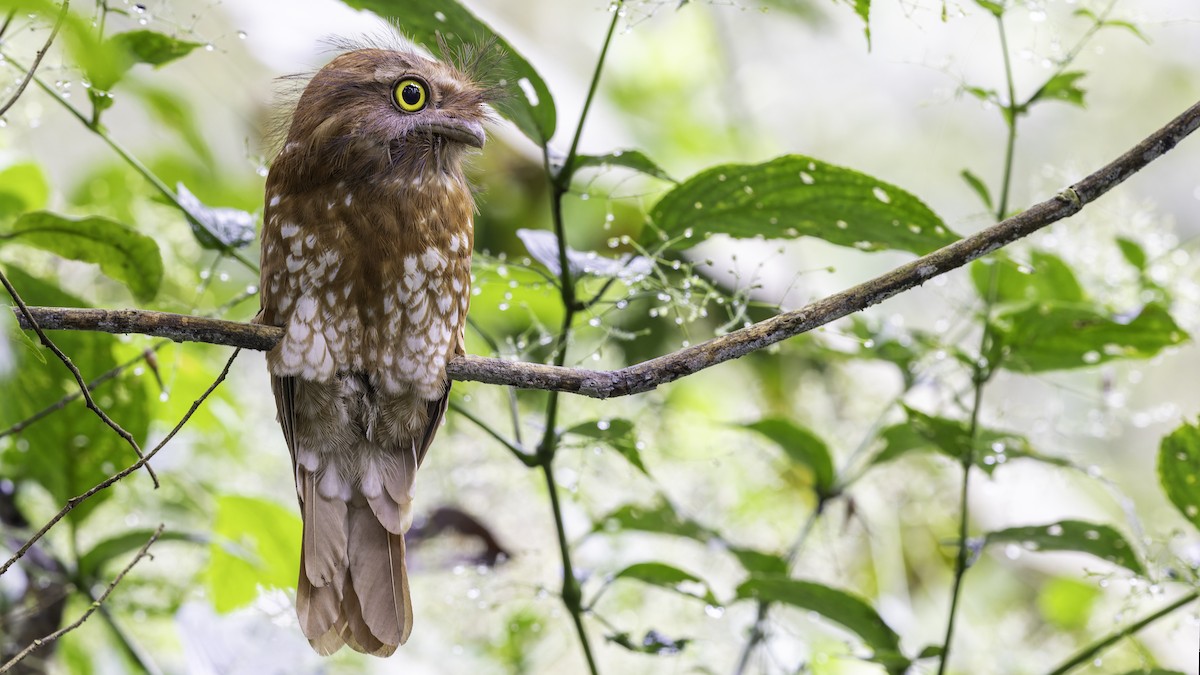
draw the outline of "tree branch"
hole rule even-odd
[[[130,562],[112,581],[102,593],[75,622],[31,643],[9,661],[0,666],[0,673],[4,673],[15,667],[22,660],[38,649],[58,639],[67,633],[78,628],[98,609],[134,566],[148,554],[148,549],[162,534],[164,527],[161,523],[155,531]]]
[[[1001,222],[868,281],[794,311],[784,313],[736,331],[660,357],[612,371],[599,371],[471,356],[455,357],[447,366],[451,379],[573,393],[600,399],[644,392],[814,329],[874,305],[983,256],[1077,212],[1154,161],[1200,127],[1200,103],[1196,104],[1109,164],[1051,198]],[[138,310],[28,308],[38,324],[47,329],[139,333],[185,341],[203,342],[267,351],[283,336],[282,328]],[[22,315],[17,317],[23,328],[32,327]]]

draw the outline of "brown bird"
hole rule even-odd
[[[296,604],[300,625],[316,652],[329,655],[345,644],[361,652],[387,657],[409,637],[414,621],[406,571],[404,534],[412,523],[413,481],[446,410],[449,383],[445,370],[448,359],[463,352],[463,331],[469,300],[474,201],[461,166],[470,149],[483,147],[491,90],[468,75],[482,58],[457,66],[431,60],[410,49],[371,48],[342,53],[310,79],[297,103],[284,144],[267,177],[261,262],[262,323],[286,328],[284,337],[267,355],[279,419],[291,455],[304,526]]]

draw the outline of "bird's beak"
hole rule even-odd
[[[486,137],[483,126],[480,122],[455,118],[443,118],[423,125],[429,132],[474,148],[483,148]]]

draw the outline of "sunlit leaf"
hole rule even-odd
[[[676,535],[704,542],[715,536],[712,530],[689,519],[681,517],[667,501],[661,499],[655,503],[648,506],[634,505],[624,505],[597,519],[594,531],[637,531]]]
[[[790,461],[808,468],[812,472],[814,487],[819,496],[825,497],[831,494],[835,481],[835,474],[829,450],[824,441],[809,430],[797,425],[787,418],[767,418],[743,426],[768,438],[781,448]]]
[[[1102,594],[1102,590],[1095,584],[1068,578],[1057,578],[1049,581],[1040,589],[1037,599],[1038,609],[1047,622],[1064,630],[1078,630],[1086,627],[1091,617],[1096,601]]]
[[[1014,543],[1033,551],[1069,551],[1086,553],[1122,566],[1144,577],[1145,571],[1136,554],[1126,539],[1111,526],[1075,520],[1065,520],[1045,525],[1015,527],[988,533],[986,537],[986,544]]]
[[[660,232],[680,248],[690,247],[712,234],[724,234],[738,238],[761,236],[771,239],[810,236],[867,251],[895,249],[924,254],[954,241],[956,237],[924,203],[906,191],[868,175],[803,156],[788,155],[760,164],[731,164],[715,166],[689,178],[666,194],[652,209],[651,219]]]
[[[979,296],[986,299],[994,292],[993,298],[996,303],[1041,302],[1049,301],[1082,302],[1085,298],[1083,290],[1071,268],[1058,256],[1037,250],[1030,252],[1030,263],[1019,264],[1006,255],[1001,254],[973,263],[970,269],[971,278]]]
[[[148,302],[157,294],[163,275],[163,265],[157,242],[153,239],[124,224],[98,216],[74,219],[43,211],[24,214],[19,218],[8,232],[0,233],[0,242],[9,241],[43,249],[65,258],[98,264],[104,274],[126,285],[137,299]]]
[[[1089,367],[1117,359],[1145,359],[1155,356],[1165,348],[1183,343],[1190,337],[1177,325],[1165,308],[1156,303],[1147,304],[1137,315],[1111,316],[1085,304],[1051,302],[1034,304],[999,313],[995,317],[993,332],[998,345],[1004,352],[1003,367],[1013,371],[1031,373]]]
[[[713,606],[719,605],[707,582],[674,566],[657,562],[647,562],[630,565],[615,574],[614,579],[630,579],[670,590],[702,600]]]
[[[49,187],[41,167],[37,164],[31,162],[11,165],[0,171],[0,220],[45,207],[49,196]]]
[[[202,45],[200,43],[182,40],[152,30],[134,30],[113,35],[109,39],[115,47],[130,55],[135,62],[149,64],[157,68],[185,56]]]
[[[477,45],[494,38],[498,47],[502,49],[501,64],[496,75],[504,79],[507,96],[495,103],[496,109],[536,143],[543,144],[554,135],[556,120],[555,106],[547,86],[530,64],[498,34],[455,0],[342,0],[349,7],[370,10],[402,27],[404,34],[420,43],[442,58],[454,55],[440,54],[438,35],[442,37],[452,51],[461,49],[463,45]]]
[[[300,519],[294,512],[270,501],[242,496],[222,495],[217,500],[209,563],[204,573],[206,586],[216,611],[224,613],[246,605],[257,597],[259,588],[293,589],[298,575],[302,531]]]
[[[766,602],[781,603],[816,613],[857,635],[867,646],[874,650],[874,660],[885,665],[891,672],[903,672],[901,665],[907,666],[908,662],[902,655],[898,634],[887,625],[867,601],[856,595],[820,584],[781,576],[754,576],[737,587],[737,599],[753,599]]]
[[[572,434],[601,441],[619,453],[635,467],[645,475],[650,475],[641,459],[636,433],[633,423],[624,419],[607,419],[581,423],[565,430],[563,434]]]
[[[1158,456],[1158,471],[1159,481],[1165,495],[1187,520],[1200,530],[1200,427],[1192,423],[1185,423],[1163,439]]]
[[[644,153],[638,150],[618,150],[604,155],[580,155],[575,158],[575,169],[590,167],[618,166],[630,169],[664,181],[677,182]]]

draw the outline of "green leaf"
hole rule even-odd
[[[1185,423],[1163,439],[1161,443],[1158,458],[1158,469],[1159,481],[1165,495],[1187,520],[1200,530],[1200,425]]]
[[[630,565],[615,574],[613,579],[632,579],[702,600],[713,606],[720,606],[707,583],[698,577],[673,566],[657,562],[647,562]]]
[[[1137,315],[1110,317],[1087,305],[1052,302],[1029,305],[997,314],[993,330],[997,343],[1005,355],[1001,365],[1008,370],[1031,373],[1082,368],[1118,359],[1146,359],[1156,355],[1166,348],[1185,342],[1190,336],[1176,324],[1165,308],[1156,303],[1147,304]]]
[[[9,232],[0,236],[0,241],[9,240],[43,249],[65,258],[98,264],[106,275],[126,285],[137,299],[144,302],[154,299],[163,278],[163,265],[157,242],[153,239],[124,224],[98,216],[73,219],[44,211],[25,214],[19,218]]]
[[[0,220],[4,220],[28,211],[45,208],[49,195],[49,187],[41,167],[34,163],[23,163],[10,166],[0,171]]]
[[[871,46],[871,36],[869,16],[871,3],[871,0],[851,0],[855,12],[863,22],[864,26],[864,33],[869,50]]]
[[[972,281],[980,298],[987,299],[994,288],[996,303],[1024,303],[1030,301],[1049,301],[1082,302],[1085,298],[1083,290],[1071,268],[1056,255],[1036,250],[1031,253],[1030,263],[1026,265],[1017,263],[1007,256],[1002,254],[972,263],[970,270]]]
[[[540,145],[549,141],[555,132],[556,120],[555,106],[546,84],[529,63],[498,34],[454,0],[343,0],[344,4],[357,9],[367,9],[402,27],[405,35],[424,45],[440,58],[454,60],[453,54],[441,54],[438,36],[442,37],[452,52],[467,46],[482,44],[493,37],[502,52],[498,72],[502,75],[506,96],[495,104],[496,111],[512,122],[529,138]]]
[[[872,465],[879,465],[913,452],[934,451],[961,462],[965,451],[971,446],[970,428],[967,422],[929,415],[906,406],[907,422],[889,427],[881,432],[880,437],[883,442],[883,448],[872,461]],[[990,475],[1001,465],[1012,459],[1031,459],[1055,466],[1071,466],[1070,462],[1038,453],[1023,436],[1009,432],[983,428],[978,430],[972,458],[973,465]]]
[[[735,556],[743,569],[752,575],[777,575],[786,576],[788,572],[788,563],[780,555],[767,553],[752,549],[729,546],[728,551]]]
[[[624,419],[612,419],[581,423],[562,432],[594,439],[602,442],[618,452],[636,468],[649,477],[649,473],[642,461],[639,450],[637,437],[633,423]]]
[[[200,43],[182,40],[150,30],[137,30],[115,34],[108,39],[117,48],[128,54],[134,62],[149,64],[157,68],[185,56],[202,45]]]
[[[681,536],[704,542],[712,538],[715,534],[712,530],[689,519],[681,517],[665,499],[661,498],[650,506],[624,505],[596,520],[594,531],[638,531]]]
[[[1116,242],[1121,253],[1125,260],[1140,271],[1145,271],[1147,263],[1147,257],[1143,248],[1136,242],[1131,239],[1123,237],[1117,237]]]
[[[652,160],[642,152],[638,150],[619,150],[603,155],[577,155],[574,162],[574,170],[590,167],[597,167],[618,166],[630,169],[661,180],[676,183],[678,182],[668,174]]]
[[[1150,45],[1150,40],[1144,35],[1136,25],[1128,21],[1116,20],[1102,20],[1093,11],[1083,8],[1079,8],[1072,13],[1076,16],[1082,16],[1088,18],[1101,28],[1108,27],[1120,28],[1128,31],[1143,42]]]
[[[856,171],[832,165],[807,157],[790,154],[761,164],[731,164],[715,166],[688,179],[666,194],[652,209],[651,218],[663,236],[673,241],[673,245],[684,249],[713,234],[721,233],[738,238],[760,236],[771,238],[817,237],[835,244],[871,251],[895,249],[924,254],[957,239],[925,204],[902,189]]]
[[[994,209],[993,202],[987,187],[983,180],[967,169],[963,169],[959,174],[963,179],[979,198],[983,204],[989,211]]]
[[[997,17],[1003,16],[1005,9],[1003,2],[997,2],[990,0],[975,0],[976,4],[990,12]]]
[[[681,653],[692,640],[687,638],[670,638],[654,630],[649,630],[640,641],[635,642],[628,632],[619,632],[605,635],[605,640],[634,652],[659,656],[669,656]]]
[[[1057,578],[1049,581],[1038,591],[1037,604],[1042,616],[1052,625],[1064,630],[1080,630],[1085,628],[1090,620],[1095,603],[1102,593],[1095,584],[1082,582],[1072,578]]]
[[[1065,520],[1045,525],[1015,527],[988,533],[984,544],[1013,543],[1018,544],[1030,550],[1043,552],[1052,551],[1083,552],[1129,569],[1140,576],[1145,576],[1146,572],[1131,545],[1118,531],[1107,525],[1075,520]]]
[[[214,537],[210,545],[210,561],[204,573],[205,581],[216,611],[224,613],[249,604],[257,597],[259,587],[289,589],[294,588],[298,574],[302,534],[301,520],[290,510],[270,501],[242,496],[224,495],[217,499],[216,514],[213,530]]]
[[[1078,87],[1077,82],[1087,73],[1076,71],[1070,71],[1057,74],[1050,78],[1030,99],[1025,106],[1044,99],[1059,100],[1081,107],[1085,107],[1084,99],[1085,91]]]
[[[126,554],[139,549],[147,542],[155,530],[149,529],[139,529],[127,531],[98,543],[80,557],[78,565],[79,574],[85,580],[96,580],[106,564]],[[209,543],[210,539],[206,534],[181,532],[166,530],[159,536],[159,541],[180,541],[201,544]]]
[[[901,653],[899,635],[885,623],[867,601],[856,595],[820,584],[781,576],[753,576],[737,587],[736,595],[737,599],[752,599],[766,602],[781,603],[816,613],[852,632],[874,651],[873,660],[885,664],[891,672],[902,672],[903,668],[895,669],[908,662]]]
[[[804,466],[812,473],[814,486],[818,496],[822,498],[830,496],[836,479],[832,461],[827,445],[817,436],[809,430],[801,427],[786,418],[767,418],[743,426],[764,436],[778,445],[792,462]]]

